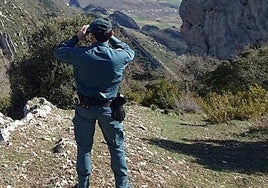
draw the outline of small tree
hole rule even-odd
[[[223,91],[230,91],[235,93],[241,91],[245,91],[249,89],[252,85],[257,84],[267,90],[268,90],[268,45],[258,49],[249,49],[241,53],[235,60],[231,61],[225,61],[220,64],[216,70],[209,72],[203,77],[203,81],[199,85],[199,93],[203,95],[209,92],[215,92],[220,93]]]
[[[72,107],[72,86],[74,85],[72,71],[72,67],[57,61],[54,56],[54,51],[61,42],[69,38],[76,33],[80,26],[90,22],[92,18],[90,17],[81,17],[77,18],[62,18],[52,19],[47,22],[40,28],[30,34],[28,38],[29,48],[28,53],[19,58],[17,61],[13,63],[9,71],[9,76],[11,84],[11,96],[12,100],[11,117],[21,117],[22,109],[26,101],[34,97],[44,97],[59,107],[64,108],[68,108]]]
[[[180,91],[178,84],[179,83],[168,82],[168,81],[164,79],[154,83],[150,84],[146,86],[147,88],[147,92],[145,97],[143,100],[142,104],[146,106],[156,105],[157,106],[162,109],[171,109],[175,107],[175,104],[179,95]]]

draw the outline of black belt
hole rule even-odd
[[[99,99],[97,99],[93,97],[84,96],[80,94],[78,94],[79,99],[79,103],[78,105],[83,107],[85,108],[89,108],[91,106],[109,107],[112,101],[112,99],[103,100]]]

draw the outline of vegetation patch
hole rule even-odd
[[[248,90],[250,91],[240,92],[233,94],[230,92],[224,92],[223,94],[209,93],[204,99],[200,99],[200,104],[205,113],[208,115],[208,119],[213,122],[224,122],[229,121],[234,119],[243,120],[255,119],[265,115],[268,111],[268,92],[264,89],[258,86],[252,87]]]

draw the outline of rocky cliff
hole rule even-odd
[[[230,58],[246,47],[268,40],[268,23],[267,19],[268,15],[268,0],[183,0],[181,4],[179,12],[183,22],[181,29],[183,36],[189,43],[191,51],[201,54],[205,54],[223,59]]]

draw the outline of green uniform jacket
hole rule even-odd
[[[109,42],[98,42],[94,43],[90,46],[86,47],[75,47],[78,41],[77,37],[73,37],[73,38],[62,43],[55,51],[55,57],[59,60],[69,64],[73,65],[74,77],[76,84],[78,92],[84,96],[93,97],[100,99],[110,99],[116,96],[120,85],[122,81],[123,77],[123,73],[128,63],[134,59],[135,53],[127,44],[112,36],[109,40]]]

